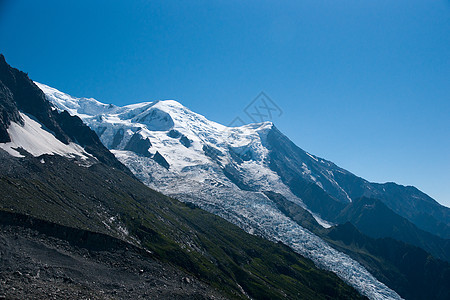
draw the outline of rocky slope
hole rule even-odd
[[[170,299],[225,299],[218,291],[167,263],[162,262],[149,253],[133,245],[106,235],[59,225],[16,213],[0,211],[0,251],[2,259],[0,261],[0,298],[15,299],[115,299],[142,299],[147,298]]]

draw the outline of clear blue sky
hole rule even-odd
[[[227,124],[237,116],[244,118],[243,109],[261,91],[265,91],[283,111],[283,115],[274,119],[275,124],[299,146],[312,153],[330,160],[362,177],[375,182],[393,181],[405,185],[414,185],[444,204],[450,207],[450,1],[413,0],[303,1],[46,1],[0,0],[0,49],[10,64],[27,72],[32,79],[50,85],[75,96],[93,97],[103,102],[120,105],[158,99],[175,99],[212,120]]]

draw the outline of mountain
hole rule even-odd
[[[298,147],[278,130],[272,130],[267,136],[267,147],[270,151],[269,158],[269,167],[276,172],[297,196],[301,197],[305,204],[314,211],[331,221],[336,221],[337,212],[344,208],[349,202],[362,197],[379,199],[394,212],[407,219],[418,227],[444,238],[450,238],[450,208],[441,205],[430,197],[414,187],[398,185],[394,183],[387,183],[383,184],[371,183],[337,166],[333,163],[309,154]]]
[[[359,265],[331,247],[287,216],[262,192],[269,191],[278,193],[309,211],[321,225],[330,226],[321,216],[335,222],[340,213],[352,200],[349,195],[355,192],[343,188],[331,174],[342,174],[356,181],[357,177],[327,161],[316,157],[298,148],[283,135],[269,122],[233,128],[225,127],[191,111],[175,101],[160,101],[140,103],[123,107],[104,104],[93,99],[75,98],[42,84],[38,84],[57,109],[79,116],[99,135],[101,140],[116,156],[119,160],[130,168],[136,177],[152,188],[188,203],[192,203],[226,219],[251,233],[260,235],[272,240],[279,240],[293,248],[297,252],[310,258],[317,264],[334,272],[367,294],[367,286],[377,281]],[[364,181],[368,191],[376,185]],[[347,272],[354,269],[353,274]]]
[[[360,231],[372,237],[377,238],[390,237],[421,248],[438,258],[450,262],[450,240],[440,238],[418,228],[408,220],[400,216],[388,208],[384,203],[377,199],[367,198],[363,197],[352,202],[344,209],[341,212],[337,218],[341,223],[350,222],[356,226]],[[374,223],[377,225],[375,229]]]
[[[92,298],[117,298],[155,297],[171,299],[188,298],[276,299],[287,298],[326,299],[359,299],[364,297],[332,273],[317,268],[312,261],[303,257],[281,243],[275,243],[245,232],[234,225],[191,204],[187,205],[152,190],[139,181],[102,144],[95,133],[76,116],[56,110],[46,101],[43,93],[24,73],[10,67],[0,55],[0,107],[2,114],[0,132],[4,133],[0,147],[0,213],[1,295],[10,298],[32,297],[37,298],[61,297],[76,299],[92,292]],[[369,282],[366,294],[384,293],[389,296],[397,294],[374,283]],[[154,155],[150,159],[159,165],[165,163]]]
[[[1,171],[0,186],[2,198],[0,210],[17,214],[21,219],[26,215],[55,224],[83,230],[79,235],[60,233],[60,243],[75,243],[94,233],[105,234],[125,241],[129,244],[121,245],[120,252],[136,247],[150,256],[138,259],[154,261],[164,267],[167,263],[185,271],[180,276],[207,283],[210,287],[202,296],[207,297],[210,289],[217,290],[227,298],[245,298],[245,293],[256,299],[264,299],[263,295],[275,299],[300,295],[308,299],[321,298],[359,298],[358,294],[332,273],[319,270],[312,262],[295,253],[287,247],[245,233],[234,225],[192,206],[190,207],[151,190],[125,173],[102,164],[95,164],[87,168],[56,155],[43,155],[36,157],[15,158],[6,153],[0,160]],[[49,235],[41,226],[34,226],[33,230]],[[98,250],[91,250],[86,244],[83,248],[98,256]],[[103,250],[114,254],[114,248]],[[69,255],[79,257],[78,251]]]
[[[390,238],[385,238],[375,239],[367,237],[357,230],[351,223],[347,223],[331,227],[328,231],[325,239],[334,245],[336,249],[339,249],[363,264],[371,273],[406,299],[450,299],[450,289],[447,283],[450,282],[450,264],[434,257],[422,249]]]
[[[448,299],[450,295],[450,287],[447,283],[450,279],[450,263],[437,259],[422,249],[391,238],[373,238],[360,232],[355,226],[348,222],[327,228],[323,228],[310,213],[298,205],[288,200],[278,193],[266,192],[267,196],[276,204],[279,209],[297,223],[317,234],[335,248],[346,253],[365,267],[381,281],[407,299]],[[356,202],[362,203],[365,207],[368,203],[372,203],[377,200],[363,198],[352,202],[349,206]],[[383,226],[390,221],[384,221],[385,216],[379,215],[380,221],[375,223],[369,218],[372,225]],[[386,208],[389,212],[394,213]]]

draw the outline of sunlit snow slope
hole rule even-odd
[[[24,122],[23,126],[19,124],[12,122],[8,129],[8,133],[12,142],[4,143],[0,143],[0,148],[6,151],[10,154],[17,157],[24,157],[21,153],[21,148],[34,156],[39,156],[43,154],[57,154],[63,156],[84,160],[93,159],[93,157],[89,154],[79,145],[72,142],[66,145],[60,141],[49,131],[35,119],[23,113],[19,113]]]
[[[170,100],[142,103],[120,107],[101,103],[93,99],[75,98],[42,84],[38,84],[52,103],[60,110],[67,110],[70,114],[77,115],[97,133],[104,144],[147,185],[166,194],[187,202],[191,202],[236,224],[250,233],[258,234],[272,240],[280,240],[301,254],[312,259],[319,265],[334,272],[371,299],[400,299],[398,295],[377,280],[364,268],[346,255],[335,250],[319,238],[294,222],[277,209],[276,205],[264,195],[261,191],[272,191],[280,193],[290,200],[307,208],[301,198],[294,194],[286,179],[288,175],[276,169],[272,162],[286,162],[286,156],[281,160],[273,157],[274,135],[277,131],[273,124],[269,122],[230,128],[208,120],[204,117],[191,111],[175,101]],[[346,202],[351,201],[349,196],[333,177],[333,172],[347,172],[326,161],[305,152],[305,160],[298,166],[301,177],[320,188],[335,194],[339,201]],[[328,224],[316,215],[315,216],[324,226]]]

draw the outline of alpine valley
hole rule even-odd
[[[376,299],[450,299],[450,210],[416,188],[392,183],[371,183],[339,167],[296,146],[270,122],[229,127],[213,122],[172,100],[139,103],[121,107],[103,103],[91,98],[76,98],[43,84],[31,81],[25,73],[13,68],[0,55],[0,297],[13,298],[89,298],[98,299],[151,298],[182,299]]]

